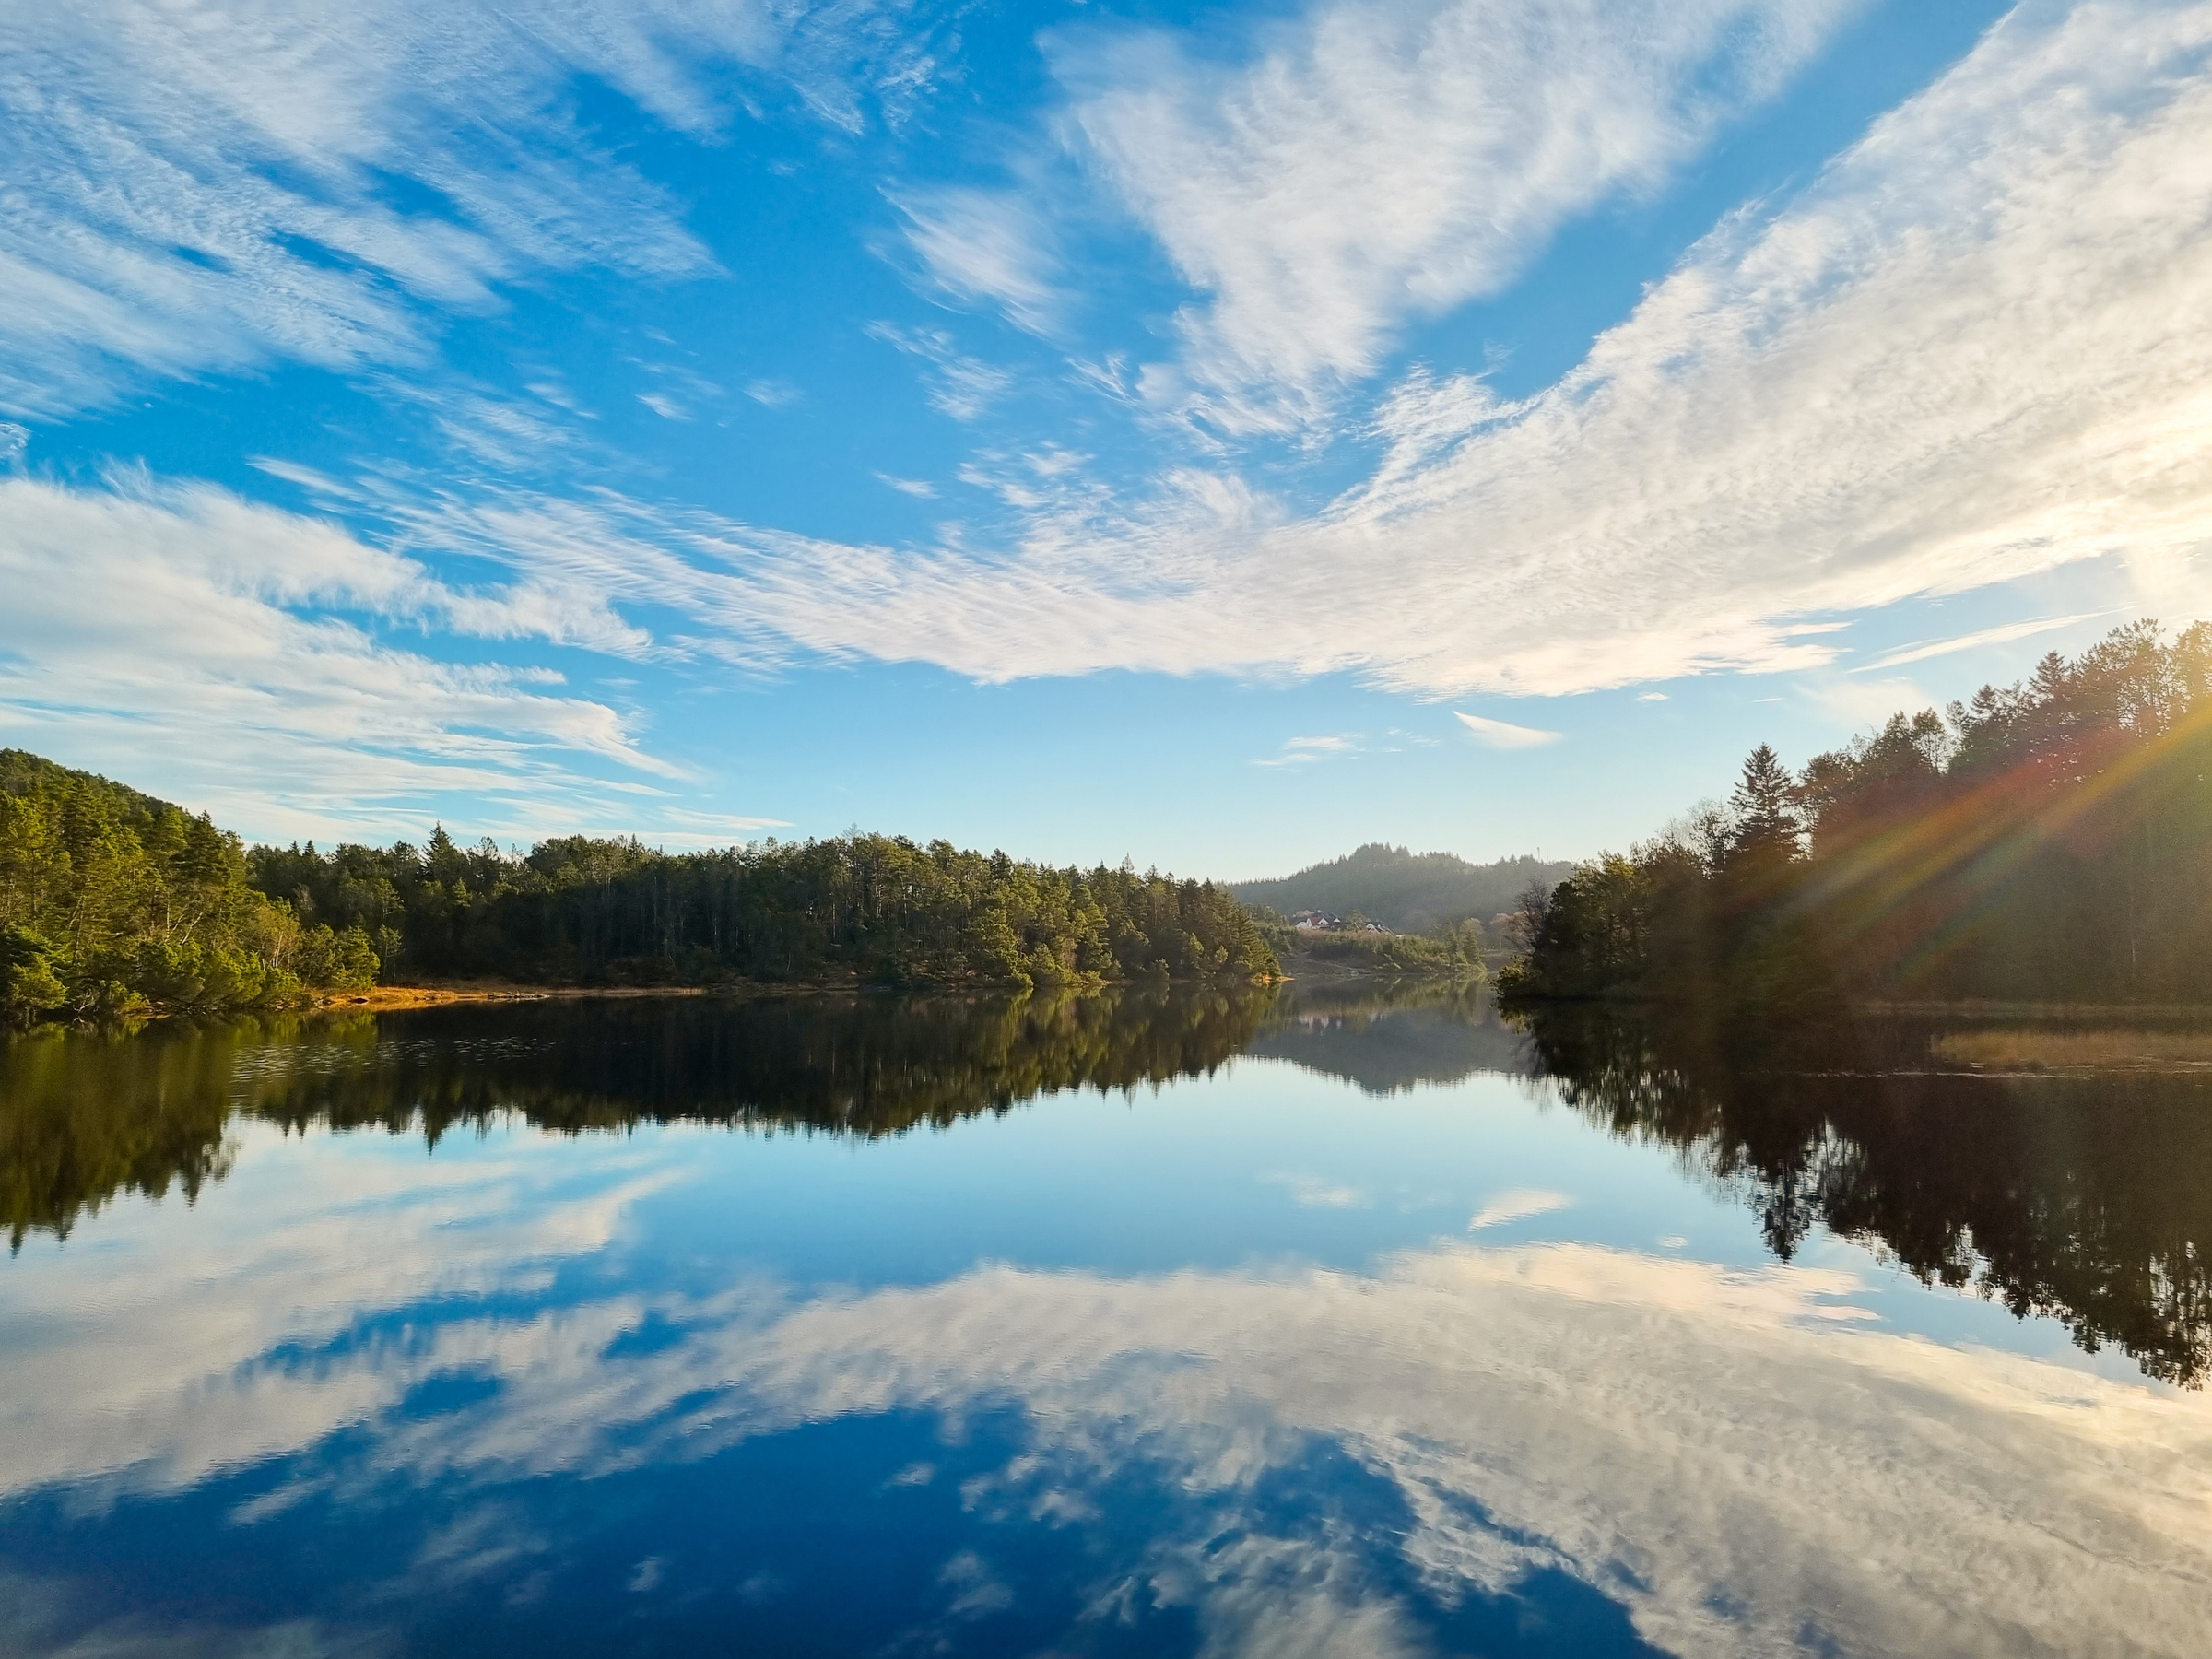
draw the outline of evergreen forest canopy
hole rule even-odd
[[[360,930],[303,920],[291,907],[257,890],[240,839],[169,803],[18,750],[0,750],[0,1024],[52,1017],[112,1017],[161,1008],[195,1011],[287,1006],[305,1001],[310,988],[353,989],[373,983],[378,963],[373,947]]]
[[[1679,997],[1741,1011],[1788,1014],[1829,1007],[1838,994],[1896,998],[2201,1002],[2212,998],[2212,625],[2198,622],[2171,640],[2147,619],[2117,629],[2073,661],[2049,653],[2028,682],[1889,722],[1792,773],[1768,746],[1752,752],[1726,806],[1710,803],[1626,854],[1606,854],[1526,902],[1527,955],[1500,977],[1501,990],[1527,998]]]
[[[1487,923],[1508,910],[1533,881],[1548,887],[1571,874],[1572,864],[1543,861],[1524,855],[1477,866],[1448,853],[1411,853],[1407,849],[1377,842],[1363,845],[1351,853],[1280,878],[1236,883],[1232,889],[1241,901],[1288,914],[1310,909],[1338,916],[1359,912],[1401,933],[1429,933],[1471,918]]]
[[[552,984],[711,984],[738,981],[862,980],[887,984],[1089,984],[1129,980],[1269,979],[1280,969],[1251,918],[1225,888],[1130,868],[1062,869],[874,834],[670,855],[630,840],[565,837],[512,855],[488,840],[465,849],[439,828],[425,846],[248,847],[207,820],[121,785],[13,750],[0,752],[0,1018],[9,1021],[163,1011],[222,1011],[297,1005],[315,990],[354,990],[379,981],[470,976]]]

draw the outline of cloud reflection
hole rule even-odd
[[[168,1269],[150,1230],[129,1251],[129,1361],[100,1340],[13,1343],[0,1356],[8,1442],[5,1490],[89,1479],[112,1495],[175,1489],[252,1458],[295,1457],[264,1513],[309,1490],[401,1484],[456,1497],[415,1557],[422,1573],[502,1572],[452,1529],[543,1477],[595,1477],[706,1459],[752,1438],[889,1412],[937,1413],[947,1423],[1016,1407],[1026,1448],[962,1494],[979,1518],[1084,1527],[1143,1469],[1206,1517],[1171,1519],[1097,1597],[1191,1606],[1211,1653],[1388,1653],[1421,1646],[1373,1566],[1387,1552],[1442,1605],[1561,1572],[1626,1606],[1644,1640],[1677,1653],[2077,1653],[2091,1632],[2115,1652],[2194,1654],[2212,1559],[2212,1409],[2204,1399],[1881,1329],[1848,1273],[1782,1265],[1751,1272],[1573,1243],[1493,1250],[1449,1242],[1384,1259],[1371,1274],[1252,1269],[1121,1277],[991,1265],[927,1288],[813,1294],[753,1282],[699,1296],[632,1290],[558,1302],[547,1264],[594,1251],[616,1281],[621,1215],[673,1175],[681,1137],[654,1154],[599,1167],[595,1191],[552,1191],[527,1144],[370,1204],[261,1231],[250,1253]],[[1412,1522],[1402,1536],[1265,1512],[1257,1494],[1321,1443],[1395,1490]],[[397,1409],[410,1388],[452,1374],[495,1384],[429,1416]],[[947,1594],[1011,1595],[985,1568],[987,1550]],[[368,1159],[321,1162],[358,1195]],[[316,1457],[317,1442],[348,1424],[371,1430]],[[297,1199],[303,1216],[330,1199],[312,1185]]]

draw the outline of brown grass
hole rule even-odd
[[[1936,1037],[1930,1047],[1933,1056],[1941,1062],[1989,1070],[2118,1069],[2212,1065],[2212,1030],[2046,1030],[2029,1028],[1950,1032]]]

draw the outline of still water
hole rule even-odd
[[[1462,995],[1368,992],[1018,1001],[628,1001],[16,1041],[0,1049],[0,1194],[15,1253],[0,1264],[0,1653],[10,1655],[913,1654],[1054,1655],[2207,1654],[2212,1649],[2212,1078],[2187,1065],[1969,1077],[1933,1061],[1928,1032],[1877,1032],[1853,1056],[1724,1063],[1665,1032],[1573,1021],[1523,1035]]]

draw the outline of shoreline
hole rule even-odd
[[[528,984],[496,982],[463,982],[450,984],[378,985],[367,991],[320,994],[305,1011],[312,1013],[394,1011],[448,1006],[649,998],[700,998],[760,999],[827,995],[1016,994],[1023,988],[1009,982],[983,982],[961,985],[892,985],[867,983],[850,977],[833,981],[783,982],[735,981],[714,985],[600,986]],[[1138,980],[1078,982],[1039,988],[1088,994],[1112,987],[1163,982]],[[1248,982],[1253,985],[1289,983],[1288,975],[1271,980]],[[1206,981],[1170,980],[1165,984],[1186,985],[1211,983]]]
[[[382,1011],[454,1005],[672,996],[703,996],[713,993],[708,987],[590,987],[500,984],[418,985],[380,985],[364,992],[343,992],[318,995],[309,1007],[312,1012],[355,1011]]]
[[[1851,1005],[1853,1013],[1878,1018],[2097,1020],[2160,1019],[2212,1020],[2212,1003],[2193,1004],[2106,1003],[2044,1001],[2010,1001],[1970,998],[1947,1000],[1860,1000]]]

